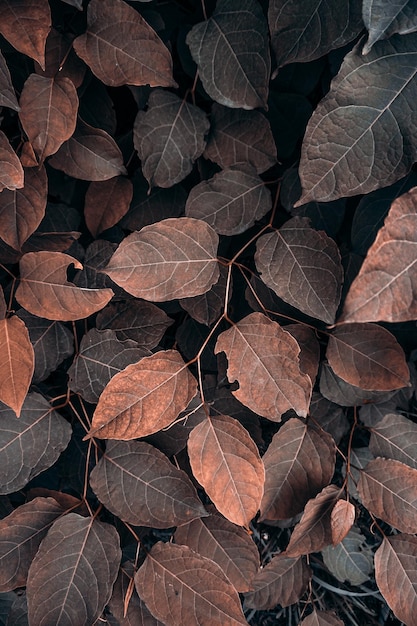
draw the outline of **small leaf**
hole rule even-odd
[[[413,0],[401,0],[387,3],[382,0],[363,0],[362,14],[364,23],[369,32],[368,39],[363,48],[362,54],[368,54],[372,47],[378,40],[388,38],[397,33],[406,34],[417,30],[417,23],[415,13],[415,9]]]
[[[12,148],[5,134],[0,130],[0,192],[6,188],[12,190],[18,189],[24,187],[24,172],[21,162]]]
[[[204,488],[207,494],[218,510],[229,520],[238,525],[248,527],[250,522],[255,516],[259,508],[263,492],[264,482],[264,467],[259,455],[258,449],[246,430],[237,420],[225,415],[219,415],[215,417],[208,417],[194,428],[189,437],[188,444],[188,452],[194,477]]]
[[[130,365],[111,379],[102,393],[94,414],[89,437],[94,436],[99,438],[128,440],[146,436],[158,431],[171,424],[186,407],[197,392],[197,383],[177,350],[165,350],[142,359],[137,363]]]
[[[417,424],[402,415],[393,413],[388,413],[374,425],[371,430],[371,438],[369,444],[369,449],[375,457],[384,457],[393,459],[401,462],[417,470],[417,460],[416,456],[417,442]]]
[[[0,32],[14,48],[38,62],[44,70],[45,52],[45,43],[51,27],[51,14],[49,4],[47,0],[26,0],[18,2],[14,0],[0,0],[0,13],[2,17],[0,24]]]
[[[191,171],[195,160],[203,153],[206,144],[205,135],[209,129],[209,122],[204,112],[196,106],[189,104],[183,99],[170,92],[158,89],[151,92],[146,113],[139,111],[134,126],[134,145],[142,162],[143,173],[150,186],[170,187],[184,179]]]
[[[136,297],[157,302],[162,302],[176,298],[196,296],[207,292],[219,277],[219,268],[217,259],[218,235],[203,221],[185,217],[168,219],[145,227],[140,231],[133,233],[124,239],[115,253],[105,271],[114,282]]]
[[[111,512],[122,520],[134,525],[147,526],[155,528],[164,528],[180,525],[207,514],[190,480],[185,472],[176,468],[163,453],[147,443],[134,441],[124,442],[109,441],[105,453],[90,475],[90,485],[97,497]]]
[[[172,59],[168,50],[155,32],[137,11],[121,0],[93,0],[88,4],[87,15],[88,27],[86,33],[77,37],[74,43],[74,50],[89,66],[94,74],[105,84],[114,87],[128,84],[173,87],[177,86],[172,76]]]
[[[323,560],[326,566],[332,574],[336,578],[342,583],[346,581],[351,585],[358,586],[367,582],[374,568],[373,563],[373,552],[369,544],[367,544],[366,539],[356,527],[353,527],[342,541],[335,546],[326,546],[322,551]],[[343,500],[339,500],[336,505],[340,502],[347,502]]]
[[[234,108],[253,109],[260,107],[267,108],[268,88],[271,62],[270,57],[267,24],[261,6],[254,0],[219,0],[213,13],[209,19],[194,26],[188,34],[186,40],[194,60],[197,64],[200,77],[204,88],[211,98],[223,105]]]
[[[376,582],[384,598],[397,618],[408,626],[415,624],[417,620],[417,570],[416,566],[417,554],[417,537],[406,534],[398,535],[384,538],[375,555],[375,574]]]
[[[27,585],[28,613],[31,626],[45,626],[45,614],[50,624],[57,624],[64,621],[69,624],[93,624],[100,616],[111,596],[112,588],[117,576],[121,555],[118,534],[114,527],[92,518],[85,518],[72,512],[55,522],[43,541],[30,567]]]
[[[84,214],[87,227],[92,235],[96,237],[101,233],[116,224],[127,213],[133,194],[132,182],[128,179],[124,177],[118,176],[105,181],[93,182],[89,185],[85,199]]]
[[[69,321],[85,318],[103,308],[113,296],[112,289],[85,289],[79,288],[66,280],[66,272],[69,264],[73,263],[75,268],[82,269],[82,265],[71,256],[58,252],[41,251],[25,254],[20,262],[20,283],[16,293],[16,298],[21,305],[31,313],[47,319],[62,321]]]
[[[353,504],[345,500],[340,499],[336,503],[331,513],[331,519],[330,519],[332,535],[332,541],[333,545],[340,543],[346,536],[349,532],[355,520],[355,508]]]
[[[8,107],[14,110],[19,111],[19,107],[13,86],[9,70],[4,57],[0,51],[0,106]]]
[[[0,349],[2,353],[2,357],[0,367],[0,401],[6,404],[13,409],[19,418],[21,410],[31,382],[34,369],[34,353],[27,329],[23,321],[16,316],[13,316],[9,318],[0,320]]]
[[[242,611],[239,596],[219,566],[209,559],[199,555],[186,546],[158,542],[153,546],[144,563],[135,575],[135,584],[138,593],[154,616],[165,624],[177,626],[204,624],[220,624],[224,626],[248,626]]]
[[[301,373],[298,356],[300,351],[297,341],[277,324],[261,313],[253,313],[244,318],[228,330],[219,334],[214,353],[225,352],[228,359],[228,367],[227,374],[229,382],[239,381],[239,388],[232,394],[241,402],[260,415],[279,422],[282,414],[292,407],[301,416],[307,415],[311,392],[311,381],[308,375]]]

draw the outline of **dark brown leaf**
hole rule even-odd
[[[87,15],[88,27],[86,33],[78,37],[74,42],[75,51],[89,66],[93,72],[104,84],[115,87],[127,84],[172,87],[178,86],[172,76],[172,60],[169,51],[152,28],[135,9],[121,0],[91,0],[88,6]]]
[[[87,191],[85,199],[84,213],[86,224],[93,237],[97,237],[100,233],[113,226],[125,215],[128,210],[133,194],[133,188],[132,183],[129,179],[119,176],[106,181],[92,182]]]
[[[385,457],[400,461],[417,470],[417,458],[416,454],[417,446],[417,424],[402,415],[394,413],[388,413],[372,427],[369,448],[375,457]]]
[[[220,316],[224,309],[225,300],[228,296],[229,301],[232,293],[231,282],[231,278],[228,286],[228,278],[229,274],[228,269],[224,265],[219,265],[220,277],[218,281],[204,294],[190,298],[181,298],[179,301],[182,308],[189,313],[192,318],[201,324],[209,326],[215,322]]]
[[[41,76],[50,78],[65,77],[71,80],[76,88],[80,87],[83,81],[86,71],[86,66],[75,53],[72,46],[74,37],[72,33],[61,33],[52,27],[46,40],[45,57],[45,67],[44,71],[35,61],[35,72]]]
[[[343,436],[348,433],[351,427],[344,408],[328,400],[318,392],[313,392],[312,399],[310,406],[310,415],[314,424],[317,424],[332,436],[338,446]]]
[[[313,613],[311,613],[308,617],[304,618],[300,624],[300,626],[344,626],[344,622],[337,617],[333,611],[318,611],[314,609]]]
[[[284,327],[285,331],[290,333],[296,340],[301,349],[299,357],[300,359],[300,367],[301,371],[309,376],[314,386],[317,375],[320,362],[320,346],[315,331],[309,326],[296,323],[298,324],[289,324]]]
[[[0,351],[2,355],[0,366],[0,401],[13,409],[19,418],[20,412],[30,385],[34,369],[34,353],[27,329],[23,321],[15,315],[9,318],[0,320]]]
[[[6,188],[12,190],[18,189],[24,187],[24,172],[21,162],[12,148],[5,134],[1,130],[0,133],[0,192]]]
[[[153,617],[142,600],[138,596],[134,584],[133,579],[135,571],[132,562],[125,561],[121,567],[113,589],[112,596],[109,603],[109,607],[113,615],[118,621],[118,626],[163,626],[162,622]]]
[[[321,365],[320,384],[320,391],[323,396],[332,402],[345,407],[366,405],[375,402],[375,403],[384,402],[390,398],[396,392],[388,392],[364,390],[358,387],[351,385],[336,375],[332,369],[326,361],[322,361]]]
[[[1,16],[0,25],[0,32],[14,48],[38,62],[41,67],[44,68],[45,56],[45,42],[51,27],[51,16],[49,4],[47,0],[0,0],[0,12]]]
[[[2,53],[0,51],[0,106],[8,107],[14,110],[19,111],[19,107],[11,79],[10,72],[6,63],[6,61]]]

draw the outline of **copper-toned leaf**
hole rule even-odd
[[[343,621],[339,619],[333,611],[327,611],[313,610],[315,611],[301,621],[300,626],[345,626]]]
[[[0,12],[1,16],[0,25],[0,32],[14,48],[30,57],[39,63],[44,69],[45,51],[45,42],[51,27],[51,16],[49,4],[47,0],[0,0]]]
[[[16,414],[4,404],[0,404],[0,494],[12,493],[21,489],[33,478],[54,464],[61,452],[68,446],[72,431],[70,424],[56,412],[52,410],[49,402],[38,393],[29,393],[23,405],[20,418],[16,420]]]
[[[162,452],[145,442],[127,441],[109,441],[105,453],[90,475],[90,485],[100,501],[115,515],[131,524],[156,528],[164,528],[180,525],[207,514],[190,480],[185,472],[176,468]]]
[[[74,133],[48,161],[51,166],[75,178],[90,181],[103,181],[122,174],[126,174],[121,151],[115,141],[106,131],[89,125],[79,119]]]
[[[132,182],[127,178],[118,176],[106,181],[92,182],[87,191],[85,199],[84,213],[86,224],[93,237],[97,237],[100,233],[113,226],[125,215],[128,210],[132,198],[133,192]]]
[[[25,586],[29,567],[37,551],[42,540],[45,536],[51,525],[64,511],[53,498],[43,498],[39,497],[18,507],[9,515],[0,521],[0,591],[4,592]]]
[[[33,314],[48,319],[62,321],[67,321],[85,318],[103,308],[109,301],[113,295],[112,289],[82,289],[67,281],[66,273],[68,266],[72,263],[76,269],[82,269],[82,264],[71,256],[58,252],[29,252],[20,260],[20,283],[16,293],[16,298],[23,307]]]
[[[12,190],[18,189],[24,187],[24,172],[21,162],[12,148],[6,136],[3,131],[0,131],[0,192],[6,188]]]
[[[385,457],[400,461],[417,470],[417,424],[409,419],[399,414],[393,413],[388,413],[374,425],[371,430],[371,438],[369,444],[369,448],[375,457]]]
[[[386,219],[367,255],[358,275],[353,282],[348,292],[340,321],[349,322],[383,321],[394,322],[413,320],[417,317],[417,198],[417,186],[410,191],[401,196],[393,203]]]
[[[252,588],[252,581],[259,567],[259,553],[248,531],[233,524],[215,511],[214,507],[207,508],[212,515],[204,518],[199,518],[178,528],[174,535],[176,543],[188,546],[201,555],[211,559],[219,565],[237,591],[246,592]]]
[[[375,324],[366,323],[337,326],[330,336],[326,354],[327,359],[334,372],[341,378],[350,384],[365,390],[375,391],[390,391],[409,385],[409,372],[404,352],[394,336],[386,329]]]
[[[384,598],[397,618],[407,626],[413,626],[417,621],[417,539],[414,535],[400,534],[398,535],[384,538],[382,543],[375,554],[375,574],[376,582]]]
[[[247,527],[258,511],[263,493],[264,481],[264,467],[255,444],[244,427],[236,420],[228,416],[220,415],[214,417],[209,417],[194,428],[189,437],[188,446],[188,452],[194,476],[203,487],[218,510],[228,519],[235,524]]]
[[[47,200],[47,177],[44,167],[38,168],[27,168],[24,172],[24,184],[23,188],[15,190],[4,189],[0,196],[0,236],[6,243],[16,250],[20,250],[22,246],[39,225],[44,216]]]
[[[71,624],[93,624],[100,616],[111,596],[112,588],[117,576],[121,555],[118,534],[114,527],[92,518],[86,518],[74,513],[70,513],[55,521],[41,545],[30,567],[27,584],[27,591],[29,622],[34,626],[45,626],[45,614],[50,624],[64,623]]]
[[[17,111],[19,110],[19,107],[11,79],[10,72],[7,65],[4,56],[0,51],[0,106],[5,106],[13,109]]]
[[[19,117],[24,130],[30,141],[40,163],[47,157],[57,152],[61,145],[73,135],[76,125],[78,106],[78,98],[75,86],[70,79],[63,77],[49,78],[32,73],[24,84],[20,99],[20,106]]]
[[[296,217],[286,222],[279,230],[264,235],[258,239],[255,260],[256,266],[264,283],[286,302],[310,316],[321,320],[329,324],[333,323],[340,300],[343,274],[339,251],[335,242],[322,231],[317,231],[309,226],[309,219]]]
[[[197,392],[197,383],[177,350],[166,350],[142,359],[137,363],[130,365],[111,379],[101,395],[93,419],[89,435],[101,438],[127,440],[142,437],[154,433],[171,424],[186,407]]]
[[[342,541],[335,546],[326,546],[322,551],[323,560],[326,566],[333,575],[341,582],[347,581],[351,585],[358,586],[368,581],[370,575],[374,568],[374,556],[371,545],[367,542],[365,536],[354,526]],[[347,502],[344,500],[339,500],[336,504],[335,508],[341,502]]]
[[[109,607],[113,616],[118,620],[117,626],[163,626],[162,622],[153,617],[142,600],[139,597],[134,586],[133,578],[135,572],[133,562],[125,561],[121,567],[113,589],[112,596],[109,603]]]
[[[204,112],[196,106],[192,105],[170,92],[158,89],[151,92],[146,113],[142,111],[138,113],[134,126],[134,144],[142,163],[143,173],[150,186],[170,187],[184,179],[191,171],[195,160],[201,155],[206,145],[205,136],[209,129],[209,122]]]
[[[252,581],[253,590],[245,595],[245,606],[259,610],[273,609],[278,604],[285,607],[298,602],[304,593],[313,573],[303,557],[293,558],[288,557],[284,554],[278,554],[265,566],[261,569]]]
[[[235,108],[252,109],[260,107],[267,108],[268,87],[271,63],[269,50],[268,27],[262,8],[255,0],[219,0],[214,11],[209,19],[194,26],[188,34],[186,40],[194,60],[197,64],[202,83],[209,96],[222,105]]]
[[[263,458],[266,473],[264,494],[261,506],[261,520],[273,520],[286,519],[294,516],[302,511],[308,500],[316,496],[319,491],[328,485],[333,475],[335,466],[336,448],[333,438],[328,434],[302,422],[300,419],[292,418],[284,424],[274,436]]]
[[[219,267],[217,259],[218,236],[212,228],[203,221],[185,217],[168,219],[145,227],[140,231],[133,233],[124,239],[105,270],[114,282],[136,297],[157,302],[162,302],[176,298],[196,296],[207,292],[219,277]]]
[[[165,624],[176,626],[208,624],[220,624],[224,626],[247,626],[247,622],[243,614],[238,594],[220,567],[211,560],[199,555],[188,547],[159,542],[153,546],[144,563],[135,576],[135,583],[138,593],[154,616]]]
[[[185,210],[186,216],[204,220],[220,234],[230,236],[242,233],[249,228],[254,225],[255,221],[261,219],[272,207],[271,195],[264,183],[250,166],[247,171],[235,168],[226,169],[216,175],[210,180],[201,182],[192,189],[188,197]]]
[[[190,298],[181,298],[179,301],[183,309],[188,312],[191,317],[199,323],[209,326],[215,322],[220,316],[224,309],[227,288],[228,290],[228,298],[230,299],[232,293],[231,284],[232,280],[229,276],[228,268],[223,265],[219,265],[220,275],[219,280],[205,293],[199,296],[195,296]]]
[[[301,416],[307,415],[311,392],[311,379],[300,371],[299,355],[300,349],[295,339],[281,328],[278,323],[272,321],[261,313],[252,313],[228,330],[221,333],[216,344],[215,353],[225,352],[228,360],[227,376],[230,382],[239,381],[239,388],[232,394],[241,402],[260,415],[279,422],[282,414],[292,407]]]
[[[218,164],[223,169],[236,165],[251,164],[259,175],[276,164],[276,147],[269,122],[266,117],[258,111],[246,111],[239,109],[233,109],[216,104],[212,106],[210,132],[204,156]]]
[[[2,356],[0,367],[0,401],[6,404],[14,410],[17,416],[20,416],[20,412],[31,382],[34,369],[34,353],[27,329],[23,321],[16,316],[13,316],[9,318],[0,320],[0,349]]]
[[[349,532],[355,520],[355,507],[352,503],[342,499],[339,499],[336,503],[331,513],[331,519],[330,519],[332,535],[332,541],[333,545],[340,543],[346,536]]]
[[[329,485],[322,490],[316,497],[307,503],[304,512],[300,521],[295,527],[285,553],[287,556],[296,557],[301,555],[319,551],[332,543],[331,513],[340,494],[340,489],[335,485]]]
[[[135,9],[122,0],[91,0],[87,10],[87,32],[79,36],[74,42],[75,51],[89,66],[93,72],[104,84],[115,87],[127,84],[172,87],[177,86],[172,76],[172,60],[169,51],[152,28]]]
[[[417,533],[417,470],[396,460],[378,458],[370,461],[360,473],[360,479],[357,487],[363,504],[373,514],[404,533]]]

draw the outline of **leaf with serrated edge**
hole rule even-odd
[[[220,334],[215,347],[215,353],[225,352],[228,360],[227,376],[230,382],[239,381],[239,389],[232,392],[238,400],[255,412],[274,421],[280,421],[282,414],[292,407],[301,417],[307,415],[311,393],[311,381],[308,375],[301,373],[298,356],[300,349],[295,339],[281,328],[279,324],[272,321],[262,313],[253,313]]]
[[[371,436],[369,444],[369,449],[375,457],[382,457],[389,458],[400,461],[417,470],[417,460],[416,456],[417,444],[417,424],[409,419],[399,414],[393,413],[387,413],[385,416],[378,420],[376,424],[371,427]]]
[[[197,382],[177,350],[165,350],[141,359],[138,363],[130,365],[111,379],[102,393],[94,413],[90,432],[87,437],[92,436],[107,439],[128,440],[147,436],[169,426],[187,406],[197,392]]]
[[[0,12],[1,16],[0,25],[0,32],[14,48],[38,62],[44,70],[45,56],[45,46],[47,37],[51,27],[51,14],[49,4],[47,0],[26,0],[17,2],[14,0],[1,0],[0,5]]]
[[[13,316],[9,318],[0,320],[0,349],[2,356],[0,367],[0,400],[12,408],[19,418],[21,410],[31,382],[34,369],[34,353],[27,329],[23,321],[16,316]]]
[[[263,493],[264,481],[264,467],[257,448],[247,431],[237,420],[225,415],[219,415],[215,417],[209,417],[195,427],[189,435],[188,444],[188,452],[194,476],[203,487],[218,510],[228,519],[235,524],[247,527],[258,511]]]

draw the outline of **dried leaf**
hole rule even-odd
[[[216,344],[215,353],[225,352],[228,360],[227,376],[230,382],[239,381],[239,388],[232,394],[239,400],[255,412],[274,421],[280,421],[282,414],[292,407],[301,417],[307,415],[311,393],[311,381],[308,375],[301,373],[298,356],[300,349],[295,339],[281,328],[278,323],[272,321],[261,313],[251,313],[228,330],[221,333]]]
[[[12,190],[18,189],[24,187],[24,172],[21,162],[12,148],[5,134],[0,130],[0,192],[6,188]]]
[[[137,363],[130,365],[111,379],[102,393],[94,414],[89,437],[93,436],[106,439],[116,439],[127,440],[142,437],[154,433],[171,424],[186,407],[197,392],[197,383],[177,350],[166,350],[142,359]]]
[[[9,70],[5,59],[3,55],[0,50],[0,106],[8,107],[14,110],[19,111],[19,107],[13,86]]]
[[[0,32],[14,48],[38,62],[41,67],[44,68],[45,56],[45,43],[51,27],[51,14],[48,0],[0,0],[0,13],[2,17],[0,24]]]
[[[362,54],[368,54],[372,47],[378,40],[388,38],[394,34],[399,33],[407,34],[417,30],[417,24],[414,4],[413,0],[402,0],[386,3],[382,0],[364,0],[362,10],[363,20],[365,25],[369,32],[367,40],[363,47]]]
[[[23,321],[16,316],[0,320],[0,349],[2,356],[0,367],[0,401],[13,409],[19,418],[23,404],[31,382],[34,369],[34,353],[27,329]]]
[[[402,415],[393,413],[388,413],[372,427],[369,448],[372,453],[375,457],[384,457],[393,459],[401,462],[417,470],[417,460],[416,456],[417,442],[417,424]]]
[[[326,546],[322,551],[323,560],[326,566],[332,574],[336,578],[342,583],[346,581],[351,585],[358,586],[367,582],[374,568],[373,562],[374,558],[373,552],[370,545],[366,543],[366,539],[356,527],[353,527],[342,541],[335,546]],[[339,500],[336,504],[336,506],[341,502],[347,502],[343,500]]]
[[[31,313],[47,319],[62,321],[69,321],[85,318],[103,308],[113,296],[112,289],[82,289],[67,281],[66,277],[67,267],[72,263],[76,269],[82,269],[82,264],[72,257],[60,252],[52,252],[42,251],[25,254],[20,262],[20,283],[16,293],[16,298],[21,305]]]
[[[194,428],[189,437],[188,444],[188,452],[194,477],[204,488],[207,494],[218,510],[229,520],[238,525],[248,527],[250,522],[255,516],[259,508],[263,492],[264,482],[264,467],[257,448],[255,444],[244,427],[236,420],[228,416],[220,415],[214,417],[209,417]]]
[[[331,513],[330,524],[331,522],[332,540],[333,545],[336,545],[344,539],[349,532],[355,520],[355,506],[346,500],[340,499],[336,503]]]
[[[219,268],[217,257],[218,235],[205,222],[191,218],[172,218],[145,227],[139,232],[133,233],[124,239],[105,270],[114,282],[136,297],[157,302],[162,302],[176,298],[196,296],[207,292],[219,277]]]
[[[128,179],[124,177],[118,176],[105,181],[93,182],[89,185],[85,199],[84,214],[87,227],[92,235],[96,237],[101,233],[116,224],[127,213],[133,194],[133,189],[132,182]]]

